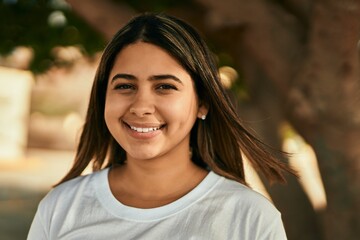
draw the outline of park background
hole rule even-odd
[[[301,0],[185,0],[181,1],[167,0],[1,0],[0,5],[0,240],[25,239],[39,201],[63,175],[70,168],[85,115],[91,86],[101,52],[116,31],[135,15],[146,11],[165,12],[186,20],[198,29],[204,37],[219,64],[220,75],[224,85],[229,91],[241,117],[269,145],[292,153],[287,160],[299,173],[300,177],[288,176],[286,185],[270,185],[262,180],[262,176],[257,175],[252,166],[247,165],[247,179],[252,187],[270,199],[281,212],[289,240],[358,239],[360,232],[360,77],[359,67],[360,47],[360,0]]]

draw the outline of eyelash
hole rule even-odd
[[[124,90],[135,89],[135,86],[130,84],[117,84],[119,85],[115,85],[114,90]],[[160,84],[155,88],[158,90],[178,90],[174,85],[168,84]]]
[[[114,89],[117,90],[124,90],[133,89],[134,87],[133,85],[129,84],[118,84],[116,85],[115,85]]]
[[[168,84],[161,84],[155,89],[166,90],[178,90],[174,85]]]

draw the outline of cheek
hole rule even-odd
[[[114,121],[118,118],[119,114],[121,111],[121,105],[119,104],[115,104],[116,102],[117,101],[111,98],[112,97],[107,97],[104,108],[104,115],[105,121],[107,125],[112,122]]]
[[[111,112],[113,112],[109,109],[109,105],[107,104],[105,104],[104,115],[104,119],[106,124],[109,130],[111,127],[111,120],[112,116]]]
[[[185,98],[181,99],[177,99],[176,101],[168,101],[163,102],[162,107],[164,114],[166,111],[168,120],[178,121],[185,122],[192,121],[196,118],[197,114],[197,102],[195,98]]]

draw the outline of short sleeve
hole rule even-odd
[[[39,206],[36,213],[31,225],[27,238],[27,240],[47,240],[48,238],[48,234],[46,230],[47,229],[45,226],[43,219],[41,215],[41,211],[40,204]]]
[[[268,240],[287,240],[287,238],[283,223],[281,218],[281,214],[278,214],[277,216],[272,222],[266,231],[264,232],[262,237],[261,238],[261,239]]]
[[[266,240],[287,240],[286,232],[285,231],[281,216],[281,214],[275,206],[267,199],[257,193],[249,192],[247,198],[246,204],[244,204],[242,210],[241,208],[243,214],[242,218],[246,220],[247,225],[242,225],[241,230],[246,233],[243,239],[247,239]]]

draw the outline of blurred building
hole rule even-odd
[[[0,67],[0,143],[0,161],[7,161],[19,159],[24,155],[27,144],[28,130],[28,118],[30,110],[30,104],[31,92],[34,81],[32,73],[27,71],[4,67]]]

